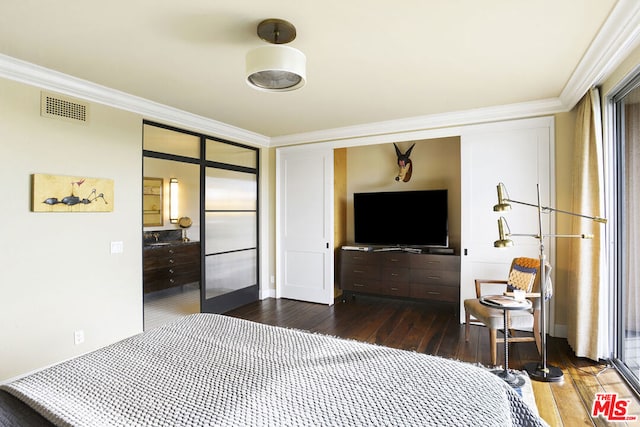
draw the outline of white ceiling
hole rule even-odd
[[[98,2],[83,0],[40,1],[34,0],[0,0],[0,53],[4,55],[251,132],[272,140],[291,138],[305,140],[325,133],[372,125],[381,122],[423,119],[514,105],[551,105],[557,109],[570,109],[578,99],[569,92],[584,92],[597,77],[584,60],[611,53],[611,45],[629,18],[629,9],[637,13],[637,0],[402,0],[394,2],[375,0],[273,1],[249,0],[220,1],[208,0],[117,0]],[[251,89],[244,80],[244,57],[251,48],[266,44],[256,36],[256,25],[265,18],[283,18],[295,24],[299,36],[290,44],[307,54],[307,85],[296,92],[266,93]],[[598,41],[597,37],[604,25],[604,41]]]

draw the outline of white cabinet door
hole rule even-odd
[[[474,279],[506,279],[512,258],[520,256],[539,258],[539,245],[537,239],[530,237],[512,237],[515,246],[504,249],[495,249],[493,244],[498,238],[497,219],[504,216],[512,233],[525,234],[538,234],[538,216],[536,208],[512,204],[512,210],[505,212],[494,212],[493,207],[497,202],[497,183],[505,183],[510,199],[537,204],[537,185],[540,186],[542,205],[555,207],[555,196],[552,170],[554,123],[552,117],[480,125],[464,128],[461,137],[461,316],[461,323],[464,317],[463,300],[475,297]],[[543,215],[543,228],[545,233],[552,232],[553,223],[548,215]],[[549,261],[553,259],[553,242],[546,241],[545,251]]]
[[[328,148],[291,147],[278,149],[276,157],[277,182],[276,211],[277,224],[276,257],[276,296],[286,298],[333,305],[334,295],[333,235],[333,150]]]

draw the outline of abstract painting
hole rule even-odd
[[[114,188],[113,179],[93,178],[81,176],[66,176],[42,174],[32,174],[32,211],[37,212],[113,212]]]

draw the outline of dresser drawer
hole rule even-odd
[[[359,278],[357,279],[343,281],[342,286],[343,290],[358,292],[373,293],[379,293],[381,288],[382,288],[381,283],[377,278]]]
[[[412,283],[410,287],[410,297],[414,298],[425,299],[436,301],[453,302],[458,302],[459,294],[459,287],[444,286],[425,284],[416,284]]]
[[[155,280],[161,278],[173,278],[178,279],[186,276],[191,277],[196,276],[198,281],[200,272],[199,263],[191,263],[189,264],[185,264],[174,266],[169,266],[146,271],[144,275],[145,280]]]
[[[341,263],[348,265],[375,265],[379,264],[379,258],[377,253],[370,252],[354,251],[341,251]]]
[[[410,285],[407,283],[398,282],[400,283],[390,282],[383,282],[380,289],[380,293],[384,295],[394,296],[399,297],[410,297]]]
[[[399,283],[385,282],[377,280],[365,280],[361,281],[355,281],[348,284],[343,287],[343,290],[364,293],[402,297],[409,297],[410,293],[410,287],[408,283]]]
[[[382,267],[380,277],[382,281],[395,282],[409,282],[410,278],[410,271],[408,267]]]
[[[343,280],[348,281],[371,278],[378,279],[380,275],[380,266],[356,265],[344,265],[342,269],[341,276]]]
[[[411,270],[411,282],[414,283],[458,287],[460,274],[458,271],[440,270]]]
[[[199,262],[200,256],[199,245],[195,245],[179,245],[177,246],[173,245],[164,247],[150,248],[144,250],[144,269],[147,270],[158,268],[171,265],[176,265],[190,263]]]
[[[457,256],[424,254],[424,255],[413,257],[411,259],[411,269],[425,269],[443,271],[441,270],[460,272],[460,258]]]
[[[403,252],[389,251],[391,252],[383,252],[377,253],[378,257],[378,261],[385,267],[409,267],[411,255]]]

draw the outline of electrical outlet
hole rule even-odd
[[[78,345],[83,343],[85,338],[84,335],[84,331],[82,330],[78,330],[74,331],[74,341],[75,345]]]

